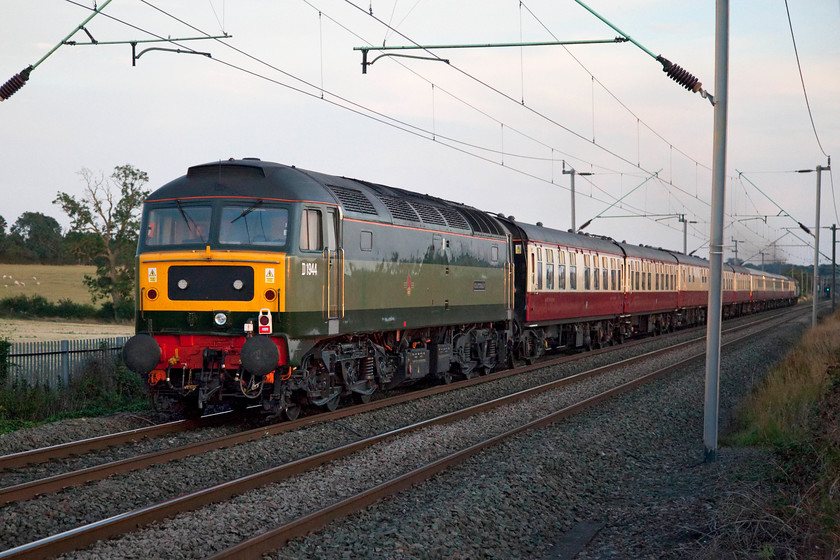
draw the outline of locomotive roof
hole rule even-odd
[[[251,159],[221,161],[190,167],[186,175],[170,182],[155,191],[147,198],[147,202],[204,197],[242,197],[339,204],[346,216],[363,220],[465,233],[475,233],[505,236],[505,229],[495,218],[473,207],[418,193],[374,183],[326,174],[251,158]]]

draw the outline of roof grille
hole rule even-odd
[[[412,207],[404,200],[400,198],[380,195],[379,198],[388,209],[394,218],[408,221],[419,222],[421,221],[419,217]]]
[[[420,217],[423,223],[440,225],[445,226],[448,224],[436,207],[415,201],[411,201],[410,204]]]
[[[453,228],[468,230],[470,229],[468,223],[461,213],[454,209],[447,207],[437,207],[437,209],[443,216],[446,220],[449,226]]]
[[[333,192],[347,211],[364,214],[377,215],[377,211],[369,199],[360,191],[353,189],[332,185],[327,185],[329,189]]]
[[[469,222],[475,232],[479,232],[497,235],[504,235],[502,231],[497,225],[495,221],[483,212],[467,208],[461,209],[461,211]]]

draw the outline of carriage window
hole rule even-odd
[[[550,264],[546,264],[546,290],[554,290],[554,265],[549,263]],[[551,261],[550,254],[549,255],[549,261]]]
[[[537,268],[536,272],[537,282],[536,289],[541,290],[543,286],[543,276],[542,278],[543,262],[538,260],[537,264]]]
[[[608,278],[609,277],[608,272],[605,268],[602,272],[603,276],[603,278],[602,289],[607,290],[609,289]]]
[[[565,265],[561,264],[558,267],[558,290],[565,290],[566,286],[566,269]]]
[[[147,214],[144,242],[145,246],[158,246],[192,244],[204,245],[208,243],[212,210],[210,206],[194,206],[178,203],[177,206],[165,208],[154,208]]]
[[[610,282],[611,290],[615,291],[617,289],[616,286],[617,271],[615,270],[611,270],[610,272],[610,276],[611,284]]]
[[[577,285],[576,266],[573,264],[569,266],[569,290],[577,290]],[[574,262],[574,260],[571,261]]]
[[[600,269],[595,267],[594,272],[594,289],[598,291],[600,284],[599,277],[600,279]],[[596,265],[597,263],[597,258],[596,260]]]
[[[301,215],[300,242],[300,249],[306,251],[312,251],[323,249],[321,222],[321,211],[309,209],[303,211]]]

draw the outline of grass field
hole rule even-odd
[[[0,299],[21,295],[30,296],[39,295],[52,302],[56,302],[62,299],[69,299],[75,303],[86,304],[91,304],[91,297],[83,281],[85,274],[94,275],[96,268],[92,266],[70,265],[63,266],[46,265],[0,264]]]

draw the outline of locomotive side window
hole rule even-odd
[[[495,263],[498,262],[499,258],[499,250],[498,246],[494,245],[491,248],[491,262]]]
[[[338,217],[336,209],[328,209],[327,212],[326,228],[327,242],[327,248],[331,251],[335,251],[339,248],[338,229]]]
[[[360,249],[363,251],[372,251],[373,239],[373,231],[362,230],[360,234]]]
[[[190,244],[199,244],[203,245],[208,243],[212,211],[210,206],[197,206],[185,205],[178,203],[177,206],[166,208],[155,208],[149,211],[146,223],[146,231],[144,242],[146,246],[160,246]]]
[[[307,209],[302,212],[301,218],[300,239],[300,249],[306,251],[315,251],[323,249],[321,222],[321,211],[312,209]]]

